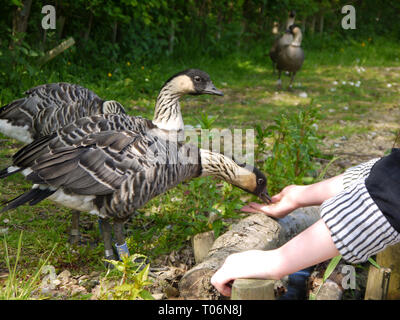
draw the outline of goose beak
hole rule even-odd
[[[207,86],[203,91],[203,93],[215,95],[224,96],[223,92],[217,89],[212,82],[209,82]]]
[[[260,193],[259,198],[264,202],[268,204],[270,204],[272,202],[271,198],[268,193],[266,189],[264,190]]]

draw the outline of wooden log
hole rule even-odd
[[[316,296],[316,300],[341,300],[342,298],[343,292],[343,288],[334,281],[328,279],[321,287]]]
[[[318,207],[309,207],[296,210],[282,219],[275,220],[263,214],[253,214],[241,220],[228,231],[216,239],[207,256],[203,262],[198,264],[184,275],[179,283],[179,287],[181,296],[187,299],[213,299],[221,297],[211,284],[210,280],[215,271],[220,268],[227,257],[231,254],[248,250],[269,250],[277,248],[313,224],[320,218],[319,215]]]
[[[234,281],[232,287],[231,300],[275,300],[274,288],[275,280],[250,279],[238,279]]]
[[[388,292],[388,289],[391,271],[389,268],[384,268],[382,267],[379,269],[372,265],[370,265],[369,270],[367,283],[365,295],[364,300],[386,300]]]
[[[194,253],[195,259],[196,264],[197,264],[201,263],[208,254],[208,253],[214,242],[214,231],[209,231],[207,232],[199,233],[192,237],[192,245]]]
[[[39,61],[39,65],[42,65],[54,58],[61,53],[70,47],[75,44],[75,40],[71,37],[69,38],[61,43],[61,44],[47,52]]]

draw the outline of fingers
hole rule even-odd
[[[272,213],[271,208],[272,210],[272,205],[268,205],[251,202],[247,205],[241,208],[241,211],[252,213],[259,213],[270,214]]]
[[[223,276],[223,270],[222,272],[220,268],[212,277],[211,280],[211,284],[223,295],[227,297],[231,296],[231,290],[232,292],[231,285],[231,280],[233,279],[225,278]]]

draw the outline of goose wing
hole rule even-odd
[[[45,84],[31,89],[25,92],[26,97],[14,101],[0,109],[0,119],[7,120],[11,125],[27,128],[34,139],[47,134],[81,117],[86,116],[105,113],[125,113],[124,109],[121,104],[115,101],[105,101],[99,97],[92,91],[79,85],[66,83],[59,83]]]
[[[32,172],[27,176],[28,180],[38,184],[47,184],[56,189],[61,187],[66,191],[81,195],[104,195],[109,194],[120,188],[123,182],[132,175],[156,165],[162,162],[157,153],[165,151],[166,145],[164,141],[150,135],[143,135],[130,131],[101,131],[103,132],[92,133],[71,146],[61,146],[56,142],[62,138],[55,133],[34,142],[21,150],[14,159],[14,165],[30,169]]]

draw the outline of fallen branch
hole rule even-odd
[[[42,65],[46,63],[51,60],[64,51],[75,44],[75,40],[71,37],[70,37],[57,46],[46,53],[39,61],[39,65]]]
[[[223,263],[228,255],[234,253],[252,249],[261,250],[270,250],[279,247],[314,223],[320,218],[319,215],[318,207],[310,207],[296,210],[282,219],[276,220],[269,217],[263,214],[257,214],[251,215],[232,226],[231,230],[225,233],[216,239],[207,256],[204,261],[198,264],[184,275],[179,284],[179,287],[181,296],[187,299],[217,299],[219,295],[211,284],[210,279],[215,272]]]

